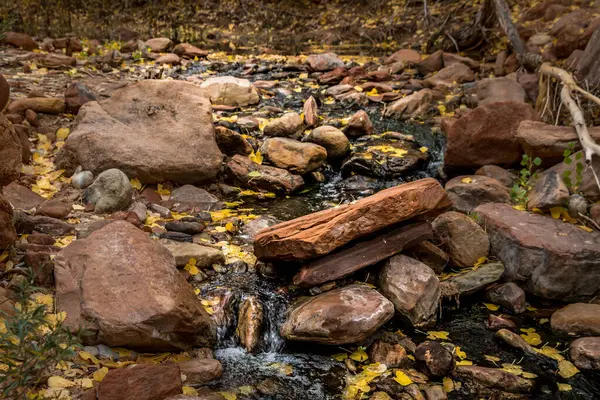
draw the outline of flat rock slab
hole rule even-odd
[[[491,253],[503,262],[506,268],[505,277],[509,280],[525,281],[525,289],[541,297],[566,301],[575,301],[589,299],[597,295],[600,287],[600,232],[587,232],[574,225],[548,217],[515,210],[511,206],[502,204],[484,204],[475,209],[480,218],[480,223],[487,232],[490,239]]]
[[[552,329],[566,333],[572,332],[577,334],[590,335],[600,335],[600,304],[582,303],[574,303],[555,311],[551,318],[551,323]]]
[[[254,245],[255,256],[263,260],[305,260],[325,255],[350,242],[380,230],[420,215],[441,212],[450,206],[450,200],[441,186],[435,179],[428,178],[387,189],[354,203],[318,212],[276,225],[261,232],[257,235]]]
[[[430,224],[424,222],[406,226],[381,235],[369,240],[358,243],[351,247],[328,255],[322,258],[318,259],[303,267],[294,278],[294,285],[305,287],[314,286],[344,277],[396,254],[407,248],[417,244],[432,237],[432,230]]]
[[[498,281],[502,276],[505,269],[501,263],[491,263],[489,264],[485,264],[476,269],[468,271],[462,274],[450,278],[441,282],[441,290],[442,296],[449,297],[470,294],[475,292],[494,282]]]

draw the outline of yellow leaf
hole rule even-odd
[[[365,349],[360,348],[359,349],[350,355],[350,358],[355,361],[360,362],[366,361],[368,358],[368,356],[364,350]]]
[[[368,96],[375,96],[379,94],[376,88],[373,88],[373,89],[365,94]]]
[[[337,361],[342,362],[347,358],[347,354],[345,353],[338,353],[333,355],[332,354],[332,358],[336,360]]]
[[[71,387],[75,385],[75,382],[72,381],[59,376],[51,376],[48,380],[48,387],[51,388],[55,389],[60,388],[66,388]]]
[[[530,311],[534,312],[532,311],[537,311],[537,308],[534,307],[529,305],[529,306],[526,307],[526,310]]]
[[[561,361],[565,359],[564,357],[559,350],[553,347],[549,346],[543,346],[542,348],[538,349],[533,349],[537,352],[544,355],[557,361]]]
[[[141,182],[136,178],[134,178],[130,180],[130,182],[133,188],[137,190],[141,190],[142,186]]]
[[[443,387],[445,392],[448,393],[454,391],[454,383],[452,379],[447,377],[444,377],[443,380]]]
[[[229,232],[235,232],[235,227],[232,222],[227,222],[225,226],[225,229]]]
[[[32,296],[36,303],[40,304],[45,305],[49,308],[53,308],[54,301],[53,297],[49,294],[36,293],[32,295]]]
[[[468,184],[472,183],[473,179],[469,177],[468,177],[461,179],[461,182],[464,183]]]
[[[250,160],[260,165],[263,161],[263,157],[260,151],[256,151],[256,152],[257,153],[253,152],[249,155]]]
[[[219,394],[227,400],[237,400],[237,396],[233,393],[229,392],[218,392]]]
[[[561,207],[554,207],[550,209],[550,210],[552,218],[557,219],[559,219],[561,215],[563,208]]]
[[[434,340],[447,340],[449,339],[448,334],[449,336],[449,332],[441,331],[428,331],[427,334],[428,334],[427,339]]]
[[[460,365],[458,366],[464,365],[462,366],[466,365],[468,366],[473,365],[473,362],[469,360],[463,360],[456,362],[456,365]]]
[[[184,395],[197,396],[198,394],[198,392],[193,388],[189,386],[183,386],[182,389]]]
[[[403,386],[407,386],[413,383],[413,382],[403,371],[399,370],[397,370],[393,379],[398,383]]]
[[[258,171],[252,171],[248,173],[248,176],[252,178],[257,178],[262,176],[262,174]]]
[[[579,225],[578,227],[583,230],[587,232],[593,232],[593,229],[587,226],[583,225]]]
[[[455,352],[458,357],[462,360],[466,359],[467,358],[467,354],[458,346],[455,347]]]
[[[102,381],[108,372],[109,371],[107,367],[102,367],[102,368],[94,372],[92,376],[95,381],[100,382]]]
[[[91,379],[87,378],[83,378],[81,379],[77,379],[76,382],[78,384],[84,389],[89,389],[93,387],[93,382]]]
[[[530,379],[534,379],[538,376],[536,374],[529,372],[524,371],[521,375],[523,378]]]
[[[420,147],[419,149],[422,153],[426,153],[428,151],[428,147],[422,146],[424,147]]]
[[[56,134],[56,138],[59,140],[64,141],[68,137],[70,133],[70,129],[68,128],[61,128],[57,130]]]
[[[570,361],[566,360],[562,360],[558,362],[559,371],[559,375],[562,377],[566,379],[571,377],[575,375],[580,372]]]
[[[526,207],[524,205],[520,204],[518,205],[513,206],[513,209],[520,211],[526,211]]]
[[[488,355],[484,355],[484,358],[489,361],[492,362],[498,362],[502,359],[498,358],[500,357]]]
[[[570,391],[572,390],[572,386],[568,384],[562,383],[557,383],[558,390],[563,392]]]
[[[524,329],[522,327],[521,331],[526,333],[520,335],[527,343],[533,346],[536,346],[541,344],[542,343],[540,335],[536,333],[534,328],[530,328]]]
[[[497,311],[499,308],[499,306],[495,304],[489,303],[484,303],[485,307],[492,311]]]
[[[93,364],[98,365],[100,362],[95,356],[88,352],[84,351],[80,351],[78,354],[80,358],[86,361],[91,361]]]
[[[188,271],[190,274],[190,275],[194,276],[198,274],[200,271],[194,263],[193,265],[188,263],[184,266],[184,270]]]
[[[157,187],[157,193],[162,196],[170,196],[171,193],[170,192],[168,189],[163,188],[163,186],[162,184],[158,184]]]

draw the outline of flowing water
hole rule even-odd
[[[290,278],[268,279],[254,272],[235,273],[229,272],[215,277],[201,285],[201,297],[221,299],[220,308],[213,316],[219,325],[219,345],[214,355],[223,363],[223,377],[213,384],[213,389],[221,391],[235,391],[238,399],[307,400],[339,399],[343,392],[346,369],[343,364],[334,360],[331,355],[354,347],[328,347],[305,343],[287,343],[278,334],[290,301],[308,292],[297,292],[292,299],[285,289],[290,282]],[[438,178],[438,170],[442,163],[443,137],[425,125],[404,123],[382,117],[380,105],[370,105],[366,107],[344,108],[337,103],[333,105],[320,104],[319,112],[329,118],[347,117],[359,109],[365,109],[372,120],[376,133],[392,131],[413,135],[418,145],[428,147],[430,159],[418,169],[393,179],[375,179],[356,185],[342,175],[337,167],[327,166],[324,171],[325,183],[310,183],[302,193],[272,200],[245,200],[244,207],[257,207],[262,215],[270,215],[282,220],[288,220],[339,204],[355,200],[400,183],[430,176]],[[483,306],[483,299],[479,294],[461,299],[460,307],[449,301],[444,302],[439,322],[434,329],[449,332],[449,340],[462,349],[476,365],[500,367],[502,363],[518,363],[527,371],[539,375],[534,399],[600,399],[600,372],[583,372],[567,381],[556,376],[556,362],[528,356],[503,344],[494,338],[494,332],[486,329],[484,324],[490,311]],[[260,344],[254,354],[247,353],[240,345],[236,332],[238,311],[243,299],[254,296],[263,305],[264,315]],[[563,349],[568,339],[554,336],[545,320],[559,304],[542,303],[539,311],[530,311],[515,319],[519,327],[535,327],[544,342]],[[319,89],[308,89],[299,94],[288,95],[277,94],[261,103],[301,113],[304,100],[310,96],[321,97]],[[382,328],[393,332],[400,328],[417,343],[425,340],[426,333],[401,325],[395,320]],[[264,72],[245,77],[251,80],[268,80],[287,70],[283,65],[273,64]],[[230,63],[229,67],[216,65],[209,66],[219,71],[219,75],[241,76],[243,66]],[[449,394],[449,399],[467,399],[478,398],[462,389]],[[556,381],[570,383],[574,389],[569,392],[557,392]],[[189,70],[188,74],[204,73],[210,67],[205,65]],[[366,281],[369,276],[364,270],[354,275],[357,280]],[[494,363],[487,360],[484,355],[499,357],[501,361]],[[292,72],[290,78],[296,77],[301,72]],[[247,110],[248,116],[255,110]]]

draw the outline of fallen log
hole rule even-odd
[[[310,287],[345,277],[363,268],[373,265],[421,242],[432,238],[432,229],[430,223],[421,222],[402,227],[368,240],[360,242],[348,248],[330,254],[303,266],[293,279],[294,285],[302,287]]]

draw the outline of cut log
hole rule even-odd
[[[303,267],[294,278],[294,284],[303,287],[315,286],[347,276],[363,268],[377,263],[421,242],[432,238],[432,230],[429,223],[422,222],[402,227],[369,240],[358,243],[349,248],[332,253]]]
[[[262,260],[300,261],[320,257],[352,241],[407,220],[425,214],[432,217],[447,209],[451,204],[447,194],[437,180],[428,178],[384,190],[372,196],[367,197],[353,204],[349,204],[311,214],[270,227],[258,233],[254,245],[255,255]]]

